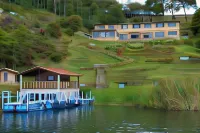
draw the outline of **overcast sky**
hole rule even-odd
[[[144,4],[146,0],[129,0],[129,1],[134,2],[138,2]],[[189,14],[192,14],[196,11],[194,9],[190,9],[186,11],[188,15]],[[128,0],[116,0],[121,3],[125,3],[128,2]],[[184,14],[184,12],[185,11],[181,10],[178,12],[174,14]],[[200,7],[200,0],[197,0],[198,7]],[[171,15],[171,13],[167,12],[166,11],[165,15]]]

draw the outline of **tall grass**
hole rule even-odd
[[[200,82],[199,77],[185,77],[181,78],[171,78],[161,79],[158,84],[158,85],[153,93],[152,98],[153,102],[153,106],[158,108],[162,108],[168,110],[199,110],[200,108]]]

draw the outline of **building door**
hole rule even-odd
[[[4,72],[4,82],[7,82],[8,80],[8,73],[6,72]]]

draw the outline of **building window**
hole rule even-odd
[[[138,39],[139,38],[139,34],[131,34],[131,39]]]
[[[155,37],[158,38],[163,38],[164,36],[164,32],[155,32]]]
[[[168,27],[176,27],[176,23],[170,22],[172,23],[168,23]]]
[[[105,29],[105,26],[104,25],[100,25],[99,27],[98,25],[98,29]]]
[[[114,38],[115,36],[115,32],[113,31],[108,31],[110,32],[106,32],[106,37],[109,38]]]
[[[144,33],[143,38],[148,39],[148,38],[152,38],[152,33],[147,33],[149,34],[145,34]]]
[[[99,32],[93,32],[93,38],[98,38],[99,36]]]
[[[151,24],[144,24],[144,28],[151,28]]]
[[[4,72],[4,82],[8,81],[8,73],[6,72]]]
[[[108,29],[114,29],[114,25],[110,25],[109,24]]]
[[[140,28],[140,24],[133,24],[133,28]]]
[[[128,34],[120,34],[120,40],[128,40]]]
[[[175,36],[177,35],[177,31],[170,31],[169,30],[168,35],[172,36],[170,35]]]
[[[156,23],[156,27],[159,28],[160,27],[164,27],[164,23]]]
[[[100,36],[100,37],[105,38],[106,36],[106,32],[99,32]]]
[[[128,29],[128,25],[121,25],[121,29]]]
[[[48,81],[54,81],[54,76],[48,76]]]
[[[93,32],[93,38],[100,38],[98,37],[103,38],[114,38],[115,36],[115,31],[109,31],[107,32]]]

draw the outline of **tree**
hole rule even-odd
[[[133,2],[135,3],[130,3],[128,6],[131,11],[133,11],[140,10],[144,8],[144,6],[138,2]]]
[[[74,13],[74,8],[71,0],[67,2],[69,3],[68,4],[66,8],[66,15],[69,16],[73,15]]]
[[[165,11],[170,11],[168,12],[172,13],[172,20],[175,19],[174,12],[176,12],[180,10],[180,8],[177,4],[175,0],[168,0],[165,5]]]
[[[193,8],[197,8],[196,1],[194,0],[177,0],[177,2],[178,6],[183,8],[184,9],[185,19],[187,23],[187,18],[186,9]]]
[[[95,15],[99,12],[98,11],[99,7],[94,1],[91,6],[91,8],[90,8],[92,13],[90,14]]]
[[[46,31],[48,32],[50,36],[57,38],[61,37],[62,35],[60,27],[57,23],[50,23],[48,26]]]
[[[80,16],[76,15],[73,15],[67,18],[67,27],[73,30],[73,32],[76,32],[81,29],[82,25],[83,25],[82,18]]]
[[[167,0],[147,0],[145,3],[145,7],[149,10],[153,12],[158,15],[159,14],[165,15],[164,14],[164,5],[166,1]]]
[[[125,17],[122,10],[121,11],[122,7],[121,5],[115,5],[113,6],[112,6],[106,11],[100,13],[99,15],[99,19],[101,23],[107,23],[112,24],[121,23],[125,21]]]
[[[200,33],[200,16],[199,18],[200,14],[200,9],[196,10],[196,11],[193,16],[191,25],[191,29],[194,35],[196,35]]]

